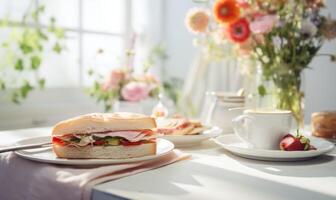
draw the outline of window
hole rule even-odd
[[[37,3],[45,5],[45,14],[41,18],[41,26],[46,26],[51,16],[55,16],[57,25],[65,30],[66,37],[65,42],[66,50],[59,55],[56,55],[49,52],[45,52],[41,69],[41,76],[46,78],[46,88],[63,87],[79,87],[89,85],[91,80],[86,73],[90,67],[103,74],[119,63],[118,59],[123,53],[130,30],[130,14],[131,0],[59,0],[55,1],[45,0],[41,0]],[[20,20],[32,1],[30,0],[1,0],[0,14],[0,18],[7,16],[14,20]],[[98,55],[97,50],[102,49],[104,53]],[[5,35],[1,33],[0,41],[4,40]]]
[[[16,105],[10,102],[1,93],[0,104],[0,129],[13,129],[37,126],[49,126],[62,119],[84,113],[102,111],[103,107],[97,106],[94,99],[92,99],[83,91],[82,86],[89,86],[92,81],[88,75],[87,70],[92,67],[96,71],[103,74],[119,64],[121,56],[123,56],[130,35],[131,25],[131,0],[59,0],[55,1],[47,0],[39,0],[38,3],[45,6],[44,16],[41,16],[41,26],[45,28],[51,16],[55,16],[57,25],[65,30],[66,37],[65,42],[66,50],[59,55],[49,52],[45,52],[40,72],[42,76],[46,78],[46,88],[42,91],[37,90],[31,93],[27,99],[20,105]],[[0,0],[0,19],[7,16],[11,19],[16,21],[21,19],[32,0]],[[8,30],[0,28],[0,44],[8,35]],[[98,49],[103,49],[104,53],[97,55]]]

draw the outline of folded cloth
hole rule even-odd
[[[150,160],[134,163],[90,167],[82,168],[78,168],[67,166],[55,165],[31,161],[19,157],[12,153],[0,154],[0,199],[13,200],[31,199],[38,200],[51,200],[55,199],[70,200],[75,200],[80,199],[87,200],[91,199],[91,191],[94,185],[128,176],[167,165],[189,157],[190,156],[177,150],[174,150],[166,155]]]

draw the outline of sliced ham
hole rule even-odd
[[[81,139],[79,143],[75,145],[84,146],[94,142],[93,136],[101,138],[108,137],[106,136],[115,137],[120,137],[125,139],[131,142],[137,142],[143,140],[149,140],[157,137],[157,134],[153,134],[152,130],[132,130],[128,131],[111,131],[94,133],[88,134],[90,135],[84,134],[69,134],[59,137],[61,139],[66,141],[70,141],[70,138],[73,136]]]

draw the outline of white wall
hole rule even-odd
[[[192,44],[194,36],[190,34],[187,30],[185,26],[184,19],[188,9],[196,5],[191,0],[163,0],[164,8],[163,25],[163,40],[166,45],[167,51],[169,58],[164,64],[166,73],[165,76],[168,77],[175,77],[182,78],[186,76],[195,54],[197,50]]]
[[[331,63],[328,58],[322,57],[316,57],[311,64],[312,69],[306,70],[305,77],[305,91],[306,97],[305,102],[306,110],[305,114],[306,122],[310,120],[310,116],[312,112],[322,111],[327,110],[332,110],[336,111],[336,63]],[[336,40],[326,43],[320,51],[320,53],[326,53],[328,52],[336,54]],[[328,10],[325,12],[328,13],[336,20],[336,0],[326,0]]]
[[[192,63],[197,50],[192,44],[192,39],[195,37],[187,31],[184,24],[184,18],[188,9],[196,5],[190,0],[165,0],[165,9],[164,22],[165,26],[164,35],[164,39],[167,45],[167,49],[170,59],[164,63],[167,72],[167,76],[176,76],[182,79],[187,75],[188,70]],[[314,59],[311,64],[312,70],[308,69],[305,73],[304,90],[306,95],[305,100],[305,115],[306,123],[309,123],[311,113],[314,112],[326,110],[336,110],[336,63],[331,63],[328,58],[323,57],[319,57]],[[324,13],[330,13],[335,20],[336,16],[336,0],[326,0],[328,10]],[[327,52],[336,53],[336,41],[331,42],[327,42],[323,47],[320,52]]]

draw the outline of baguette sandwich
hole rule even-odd
[[[62,121],[55,125],[52,131],[52,142],[53,150],[58,157],[63,158],[69,158],[78,159],[80,158],[105,159],[109,158],[114,159],[122,159],[146,156],[156,154],[156,135],[153,130],[156,126],[155,120],[152,118],[144,115],[132,113],[92,113]]]

